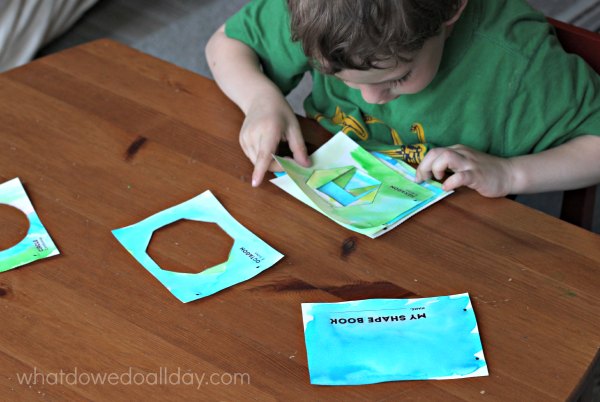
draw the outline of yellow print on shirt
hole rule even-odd
[[[410,131],[417,136],[418,143],[410,144],[405,145],[397,131],[378,118],[364,114],[363,118],[365,125],[383,124],[389,131],[392,141],[398,148],[381,152],[395,158],[401,159],[408,163],[418,164],[423,158],[427,150],[425,133],[422,124],[416,122],[411,125]],[[340,107],[336,107],[335,115],[329,120],[334,124],[339,126],[341,131],[347,134],[353,133],[362,141],[369,139],[369,132],[366,127],[362,125],[360,121],[354,117],[343,112]],[[327,118],[321,114],[317,114],[315,117],[318,122]]]
[[[414,144],[410,145],[400,145],[397,149],[378,151],[387,155],[397,159],[400,159],[410,164],[419,164],[423,159],[427,150],[427,146],[424,144]]]
[[[335,114],[331,120],[335,125],[341,126],[341,130],[345,133],[348,134],[352,132],[361,140],[366,140],[369,138],[369,134],[365,127],[354,117],[343,112],[340,107],[336,107]]]
[[[396,149],[381,151],[383,153],[392,157],[403,160],[408,163],[413,164],[419,164],[423,159],[428,149],[429,148],[425,145],[426,141],[425,134],[423,127],[420,123],[413,123],[410,130],[417,136],[419,143],[401,145]]]

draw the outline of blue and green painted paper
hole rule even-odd
[[[0,204],[5,204],[21,210],[26,216],[29,222],[29,228],[24,238],[17,244],[7,249],[0,252],[0,273],[32,262],[41,259],[59,254],[59,251],[38,216],[19,178],[15,178],[0,185]]]
[[[354,385],[403,380],[449,379],[486,376],[488,372],[475,316],[469,296],[464,294],[417,299],[376,299],[335,303],[302,303],[302,309],[310,379],[311,384],[326,385]]]
[[[160,212],[133,225],[111,231],[115,237],[136,260],[158,280],[176,297],[183,302],[188,302],[208,296],[253,277],[275,264],[284,256],[275,250],[235,220],[219,202],[210,191],[206,191],[190,200]],[[154,231],[182,219],[215,223],[235,241],[226,261],[196,274],[174,272],[162,268],[147,254],[147,248]]]

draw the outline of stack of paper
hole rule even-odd
[[[415,170],[408,164],[379,153],[370,153],[361,147],[341,131],[315,152],[311,157],[313,165],[308,168],[302,167],[292,160],[275,156],[287,174],[271,180],[277,186],[346,228],[373,238],[377,237],[395,227],[420,211],[452,193],[443,191],[440,183],[430,181],[414,183]]]

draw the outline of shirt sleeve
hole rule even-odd
[[[552,37],[541,43],[535,55],[531,58],[518,86],[508,115],[507,130],[512,133],[510,143],[506,144],[506,149],[509,153],[518,154],[539,152],[562,144],[576,137],[584,135],[600,135],[600,76],[596,73],[578,56],[566,53],[556,38]]]
[[[227,36],[240,41],[252,48],[258,56],[264,72],[280,89],[286,95],[297,86],[304,74],[310,67],[300,43],[292,41],[291,37],[289,11],[285,0],[253,0],[226,21],[225,32]]]

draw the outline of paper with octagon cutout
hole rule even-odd
[[[111,231],[113,235],[138,262],[166,287],[176,298],[185,303],[202,298],[249,279],[272,266],[284,256],[275,250],[235,220],[219,202],[209,190],[205,192],[185,202],[155,214],[133,225]],[[147,248],[154,231],[181,219],[215,223],[235,241],[226,261],[196,274],[175,272],[163,269],[148,255]]]
[[[7,249],[0,252],[0,273],[32,262],[41,259],[59,254],[59,250],[53,242],[50,236],[40,220],[19,178],[15,178],[0,185],[0,203],[9,205],[22,211],[26,216],[29,222],[29,228],[24,238],[17,244]]]

